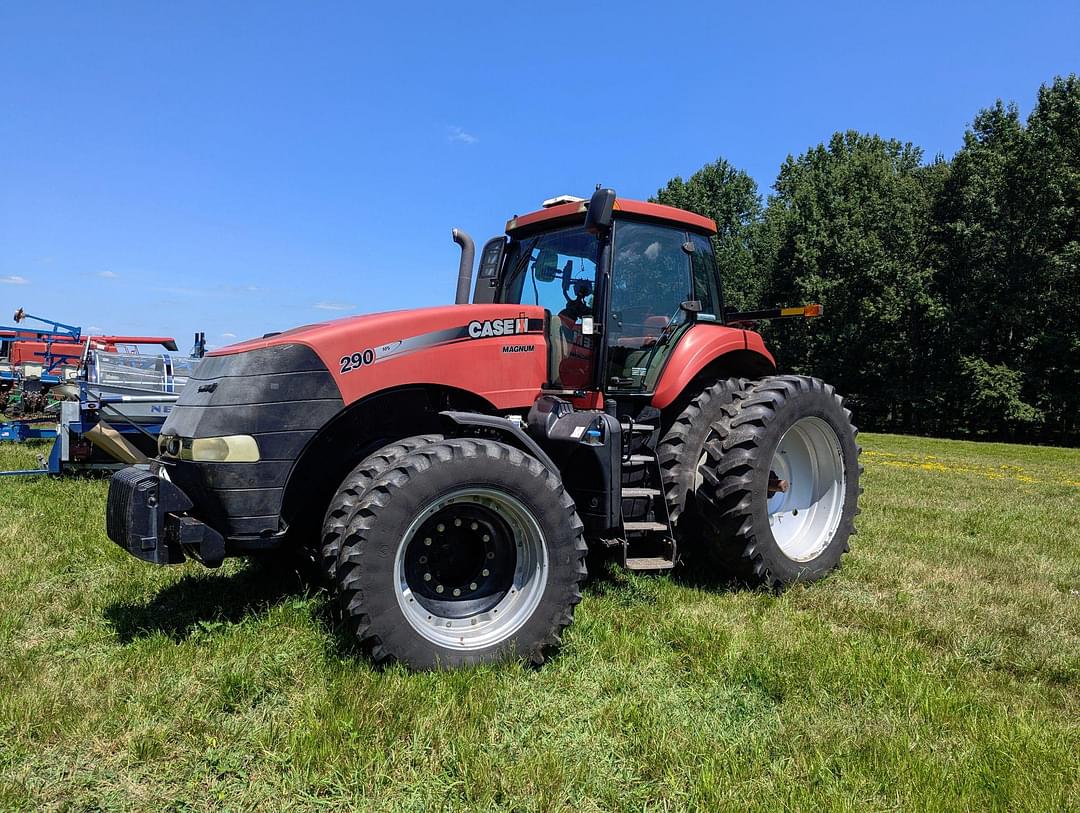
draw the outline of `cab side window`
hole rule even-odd
[[[713,247],[710,239],[696,234],[691,234],[690,239],[695,249],[691,257],[691,264],[694,287],[694,298],[701,302],[702,309],[699,318],[704,319],[714,318],[721,319],[722,306],[718,288]]]

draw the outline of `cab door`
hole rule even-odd
[[[607,351],[606,389],[613,393],[643,393],[651,391],[670,352],[689,323],[688,316],[681,306],[683,302],[694,298],[689,235],[683,229],[644,222],[620,220],[614,225],[612,275],[606,331]]]

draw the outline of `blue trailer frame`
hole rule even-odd
[[[60,410],[59,421],[52,430],[43,429],[38,437],[45,439],[52,437],[53,441],[48,458],[40,457],[41,467],[36,469],[0,471],[0,476],[28,476],[48,474],[56,475],[77,471],[107,471],[116,470],[130,464],[118,461],[113,463],[87,462],[71,459],[71,443],[96,426],[103,417],[112,417],[113,413],[119,420],[109,423],[113,430],[127,436],[143,435],[155,438],[160,432],[165,419],[158,423],[136,424],[126,418],[116,410],[115,405],[131,401],[129,396],[102,397],[98,396],[89,397],[85,382],[80,382],[80,401],[64,401],[59,404]],[[163,394],[153,399],[174,403],[180,396]],[[20,428],[12,426],[11,433],[35,431],[24,426]],[[31,421],[13,421],[0,425],[31,424]]]

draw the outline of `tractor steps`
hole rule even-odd
[[[631,521],[623,523],[624,530],[631,533],[635,532],[639,533],[648,532],[667,533],[669,527],[664,523],[652,521]]]
[[[627,419],[622,425],[624,438],[622,504],[623,517],[621,547],[621,561],[626,569],[634,571],[656,571],[671,570],[677,562],[677,550],[666,502],[660,465],[654,449],[656,426]]]
[[[623,562],[623,566],[627,569],[633,571],[649,571],[670,570],[674,568],[675,562],[669,558],[663,557],[626,557]]]
[[[653,498],[663,495],[659,489],[651,488],[623,487],[622,492],[623,498],[630,499]]]

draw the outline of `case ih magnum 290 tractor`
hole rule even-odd
[[[444,668],[519,657],[540,663],[572,620],[589,548],[613,550],[630,570],[672,569],[682,556],[733,578],[775,587],[819,578],[836,567],[847,546],[859,494],[858,449],[849,413],[832,387],[808,376],[780,375],[760,336],[738,324],[771,316],[815,315],[814,307],[745,313],[725,312],[710,238],[716,225],[707,218],[669,207],[624,199],[602,188],[589,200],[559,199],[507,223],[506,233],[483,246],[471,301],[473,242],[455,230],[463,251],[454,306],[368,315],[302,327],[214,351],[202,362],[162,430],[158,456],[149,468],[127,468],[112,477],[107,513],[109,537],[138,558],[165,565],[191,557],[213,567],[225,558],[289,546],[315,545],[350,630],[375,660],[394,658],[416,668]]]

